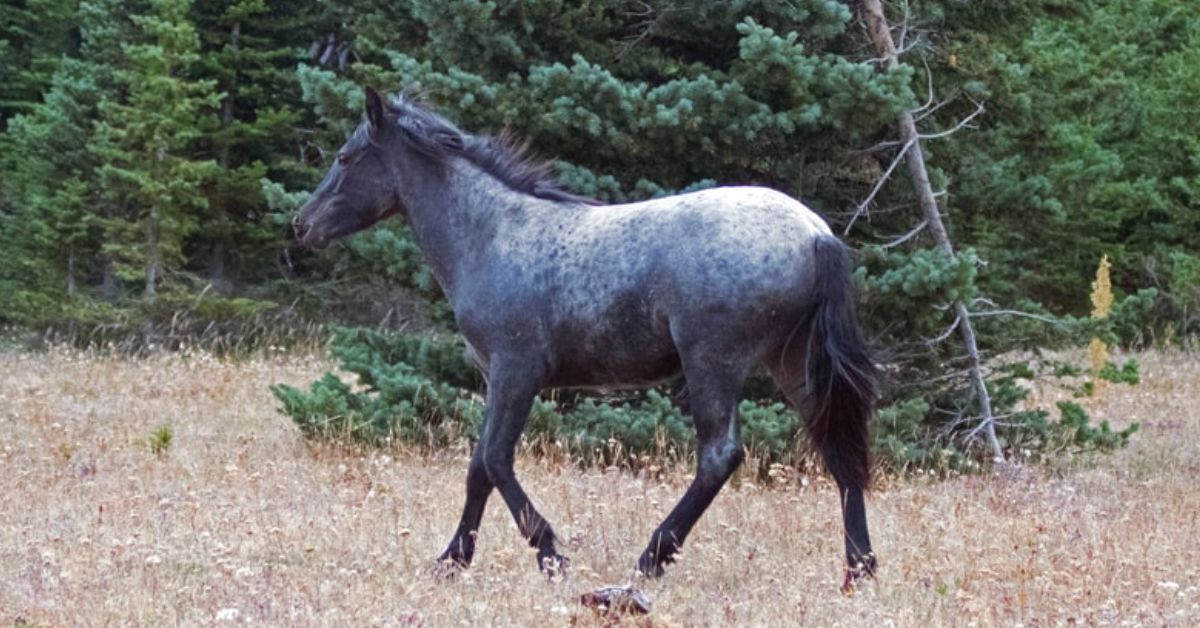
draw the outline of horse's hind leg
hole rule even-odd
[[[565,565],[565,558],[556,551],[556,536],[550,525],[535,508],[516,478],[513,466],[515,450],[535,397],[540,390],[542,381],[535,366],[536,360],[527,361],[493,356],[489,370],[485,427],[476,451],[488,480],[501,494],[523,535],[532,547],[536,548],[539,568],[545,571],[560,569]]]
[[[718,357],[714,351],[710,357],[688,359],[684,356],[684,371],[688,389],[689,403],[697,434],[697,470],[695,478],[680,501],[653,533],[649,543],[638,562],[638,569],[643,575],[658,576],[663,573],[663,565],[671,562],[696,522],[743,460],[744,454],[740,439],[736,405],[748,368],[723,362],[724,356]]]
[[[873,575],[876,568],[876,559],[871,547],[865,506],[863,489],[846,477],[839,477],[840,473],[834,472],[834,478],[838,486],[843,518],[843,527],[847,568],[847,579],[843,586],[846,591],[857,579]],[[812,415],[804,369],[807,341],[803,338],[793,339],[782,352],[781,359],[771,360],[766,364],[776,383],[801,414],[806,418]],[[840,465],[828,463],[841,454],[832,439],[820,452],[830,470],[840,470]],[[846,417],[834,416],[831,420],[837,421]]]

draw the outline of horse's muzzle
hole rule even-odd
[[[302,237],[297,237],[297,243],[304,247],[314,249],[323,249],[329,243],[329,239],[316,232],[309,231]]]
[[[296,243],[303,247],[320,248],[324,246],[328,240],[323,234],[324,230],[317,227],[317,222],[325,203],[317,199],[311,199],[299,209],[292,221],[292,230]],[[314,200],[319,201],[314,204]]]

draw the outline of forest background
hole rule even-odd
[[[1023,381],[1043,373],[1080,377],[1083,369],[1042,357],[1037,350],[1085,343],[1187,345],[1200,331],[1200,14],[1170,0],[934,2],[888,5],[902,61],[891,71],[878,59],[857,4],[829,0],[693,1],[430,0],[314,3],[284,0],[21,0],[0,6],[0,320],[15,343],[48,336],[98,346],[136,338],[140,347],[277,345],[337,323],[333,352],[368,390],[353,389],[331,375],[308,390],[276,389],[283,407],[309,432],[322,432],[336,416],[341,430],[372,440],[400,435],[436,443],[468,434],[478,421],[478,381],[459,357],[453,322],[404,225],[396,220],[322,252],[291,245],[289,219],[362,112],[361,87],[411,88],[468,131],[515,131],[553,163],[567,188],[607,202],[623,202],[725,184],[762,184],[791,194],[818,210],[857,251],[862,312],[887,367],[889,383],[875,427],[877,450],[888,464],[957,467],[975,465],[978,412],[952,303],[966,303],[977,331],[1006,453],[1119,445],[1130,432],[1091,426],[1076,404],[1060,403],[1057,412],[1023,406]],[[685,439],[686,423],[669,401],[685,393],[677,387],[617,399],[570,395],[542,402],[532,428],[577,439],[577,453],[613,459]],[[940,251],[922,222],[911,183],[898,164],[897,117],[912,110],[956,254]],[[764,386],[750,385],[741,412],[761,465],[790,460],[799,424]],[[1100,316],[1090,299],[1097,267],[1105,256],[1111,265],[1112,311]],[[1093,376],[1131,382],[1137,373],[1102,361]]]

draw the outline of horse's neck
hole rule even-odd
[[[489,251],[491,241],[505,220],[521,220],[531,198],[513,190],[498,180],[466,162],[456,159],[447,164],[444,174],[422,178],[412,189],[411,198],[404,199],[408,210],[408,219],[416,240],[442,289],[453,305],[456,300],[456,293],[468,273],[480,268],[481,257]]]

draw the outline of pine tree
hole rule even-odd
[[[97,150],[105,159],[99,175],[106,197],[117,205],[117,213],[105,221],[105,250],[116,258],[119,273],[125,280],[140,279],[146,299],[155,300],[161,282],[183,266],[185,238],[198,228],[197,216],[209,203],[200,186],[214,178],[218,165],[212,160],[195,159],[190,150],[204,128],[209,128],[219,102],[214,80],[194,80],[187,77],[198,60],[198,37],[187,17],[190,0],[152,0],[150,14],[132,17],[139,32],[139,42],[122,46],[129,64],[117,74],[127,91],[125,98],[101,102],[96,136]]]
[[[205,226],[198,249],[207,249],[205,268],[208,279],[223,293],[233,288],[239,272],[245,280],[258,281],[273,260],[271,252],[279,248],[287,231],[271,216],[260,185],[264,178],[296,180],[296,155],[302,140],[295,128],[309,113],[300,109],[295,67],[315,37],[316,26],[310,3],[287,0],[231,0],[201,3],[193,10],[202,45],[198,70],[216,82],[221,100],[215,128],[207,129],[204,143],[221,169],[209,195],[210,206],[202,218]],[[235,260],[237,268],[227,268]]]
[[[5,263],[0,265],[0,276],[11,282],[7,297],[14,299],[20,293],[31,294],[38,291],[73,294],[77,279],[71,266],[86,224],[80,201],[79,168],[87,163],[85,151],[77,142],[82,125],[88,125],[87,117],[76,109],[76,99],[89,89],[86,79],[76,82],[61,71],[55,77],[55,85],[47,95],[47,101],[35,107],[31,113],[17,115],[10,122],[10,131],[5,135],[3,164],[5,171],[6,200],[11,209],[0,213],[0,249],[4,251]],[[29,312],[36,308],[12,302],[7,304],[10,311]]]
[[[1086,286],[1101,255],[1110,253],[1117,272],[1112,279],[1118,294],[1155,282],[1165,287],[1167,283],[1141,269],[1166,268],[1173,253],[1200,250],[1200,186],[1196,174],[1196,138],[1200,133],[1200,116],[1190,115],[1187,95],[1200,91],[1200,14],[1161,0],[1125,0],[1072,3],[1027,0],[1014,7],[986,7],[947,2],[941,37],[944,53],[955,57],[955,65],[941,73],[942,93],[963,92],[989,103],[978,132],[947,139],[942,145],[946,175],[956,180],[955,204],[962,213],[963,237],[990,251],[991,280],[998,294],[1032,298],[1055,310],[1084,315],[1088,310]],[[962,113],[953,106],[943,110],[947,117]]]
[[[566,179],[581,192],[612,200],[634,199],[721,182],[764,183],[804,197],[819,208],[842,212],[849,197],[843,189],[816,183],[822,176],[859,177],[838,151],[878,135],[892,117],[914,101],[908,68],[883,73],[834,53],[865,49],[848,36],[851,14],[843,4],[824,0],[739,6],[701,2],[648,2],[642,15],[631,14],[622,2],[603,2],[569,6],[559,2],[508,3],[414,2],[407,13],[397,10],[383,17],[352,16],[351,24],[387,22],[393,28],[363,27],[354,45],[370,56],[347,78],[327,69],[301,69],[305,96],[334,128],[326,141],[335,141],[351,120],[357,120],[357,91],[349,78],[384,85],[419,85],[445,112],[467,128],[498,130],[507,126],[530,138],[537,150],[563,159]],[[772,25],[794,31],[782,35]]]
[[[72,31],[75,0],[20,0],[0,5],[0,130],[5,129],[5,123],[15,114],[30,111],[37,103],[43,91],[48,85],[61,56],[73,52],[76,45]]]
[[[0,182],[0,193],[9,211],[0,212],[0,249],[6,262],[0,265],[0,280],[8,289],[0,291],[0,306],[12,319],[37,324],[80,315],[80,311],[67,311],[73,304],[67,297],[85,296],[82,285],[101,277],[91,275],[91,269],[109,267],[100,261],[98,220],[106,210],[95,175],[102,161],[92,148],[95,118],[99,115],[99,102],[118,93],[112,62],[119,60],[119,42],[132,26],[118,9],[118,0],[101,0],[80,5],[75,19],[81,37],[77,46],[57,51],[61,56],[44,95],[25,112],[10,118],[7,131],[0,139],[0,161],[7,175]]]

